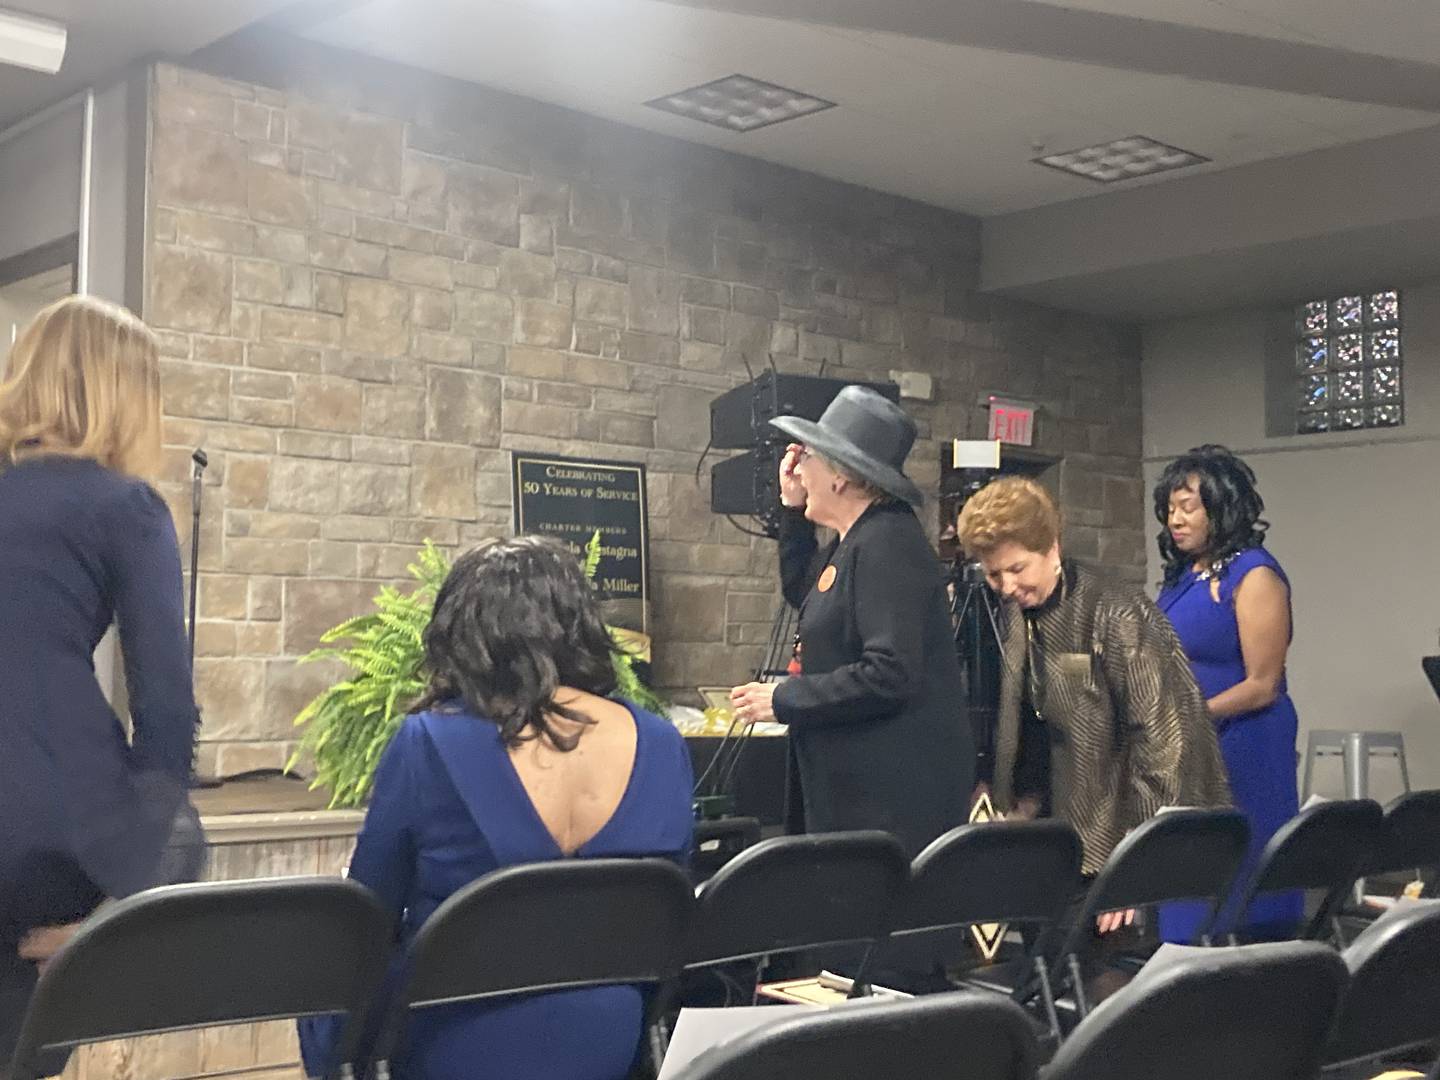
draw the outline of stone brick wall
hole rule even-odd
[[[293,741],[291,718],[333,672],[294,664],[326,627],[364,609],[380,583],[397,581],[423,538],[459,548],[511,528],[509,452],[520,448],[643,462],[649,468],[656,683],[677,690],[743,680],[762,652],[777,599],[773,543],[748,537],[708,509],[708,465],[694,478],[708,431],[708,401],[773,358],[782,370],[876,379],[897,368],[934,375],[936,401],[909,405],[922,430],[909,467],[921,487],[934,494],[943,440],[984,433],[980,391],[1001,391],[1043,402],[1038,449],[1065,455],[1061,484],[1073,553],[1139,574],[1143,568],[1138,349],[1131,333],[1101,321],[977,295],[978,227],[974,219],[468,86],[290,42],[287,54],[306,60],[244,80],[165,65],[154,69],[147,319],[163,334],[168,467],[162,486],[185,537],[189,530],[188,451],[207,447],[197,678],[205,716],[203,769],[225,773],[281,763]]]

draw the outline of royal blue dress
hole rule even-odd
[[[376,775],[372,800],[350,865],[349,876],[372,889],[396,919],[399,944],[390,983],[398,977],[403,950],[422,924],[448,896],[490,871],[512,865],[565,858],[536,811],[501,740],[498,726],[464,711],[431,711],[408,717],[383,756]],[[547,993],[502,1003],[440,1006],[415,1012],[391,1073],[400,1080],[621,1080],[633,1065],[641,1041],[644,1003],[639,988],[619,986]],[[670,722],[628,704],[637,726],[635,757],[627,789],[609,821],[573,855],[578,858],[663,857],[686,863],[693,843],[692,768],[683,739]],[[338,1018],[300,1020],[300,1038],[307,1074],[324,1075],[339,1032]]]
[[[1217,732],[1235,803],[1248,819],[1252,833],[1247,858],[1222,915],[1220,932],[1232,929],[1250,938],[1289,937],[1302,916],[1303,896],[1297,892],[1259,897],[1237,921],[1238,890],[1251,879],[1261,850],[1274,833],[1298,811],[1295,753],[1298,720],[1283,674],[1275,700],[1265,708],[1217,721]],[[1156,603],[1171,621],[1184,648],[1201,691],[1208,701],[1246,678],[1234,603],[1236,588],[1249,573],[1264,566],[1278,575],[1289,591],[1289,581],[1277,561],[1261,546],[1243,550],[1219,573],[1218,602],[1212,597],[1210,583],[1191,569],[1174,585],[1161,590]],[[1160,927],[1162,940],[1187,943],[1200,931],[1204,907],[1196,904],[1174,904],[1161,910]]]

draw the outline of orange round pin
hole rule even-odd
[[[828,565],[821,574],[817,583],[817,590],[823,593],[828,592],[835,582],[837,575],[837,568],[833,565]]]

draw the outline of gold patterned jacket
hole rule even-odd
[[[1213,722],[1176,634],[1164,615],[1137,588],[1105,578],[1066,560],[1057,597],[1027,617],[1014,603],[1005,605],[1001,684],[995,744],[994,797],[998,809],[1008,810],[1014,801],[1014,771],[1020,749],[1027,648],[1037,653],[1030,693],[1050,744],[1050,795],[1053,814],[1075,828],[1083,845],[1082,872],[1095,874],[1124,834],[1167,806],[1212,807],[1232,804]]]

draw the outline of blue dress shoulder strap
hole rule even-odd
[[[1253,570],[1266,567],[1277,574],[1288,590],[1290,586],[1289,580],[1283,569],[1273,555],[1263,547],[1257,546],[1241,551],[1226,569],[1220,580],[1220,598],[1223,603],[1229,604],[1233,603],[1235,592],[1241,582]]]

